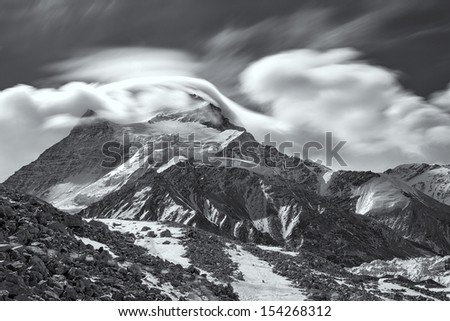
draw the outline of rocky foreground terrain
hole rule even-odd
[[[141,247],[134,245],[134,236],[110,231],[106,225],[97,221],[85,222],[80,216],[64,214],[53,207],[33,197],[13,193],[0,186],[0,296],[2,300],[163,300],[205,299],[214,300],[235,300],[239,298],[230,286],[211,283],[193,267],[185,268],[149,254]],[[87,239],[101,241],[108,244],[99,247],[82,241]],[[151,275],[151,281],[147,281],[147,275]]]
[[[0,299],[5,300],[252,300],[258,299],[299,300],[447,300],[446,292],[432,284],[430,288],[422,286],[423,282],[412,282],[407,279],[382,276],[359,276],[351,273],[344,268],[306,250],[294,252],[277,247],[243,243],[200,230],[172,223],[126,221],[113,219],[85,220],[81,216],[63,213],[49,204],[34,197],[17,193],[0,186]]]

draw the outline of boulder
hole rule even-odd
[[[131,264],[131,265],[127,267],[127,271],[131,273],[135,278],[137,278],[141,279],[143,276],[141,269],[138,264]]]
[[[0,243],[0,252],[6,252],[11,250],[12,248],[10,244],[6,243],[2,243],[1,245]]]
[[[0,290],[0,301],[5,301],[7,300],[9,295],[9,291],[5,290]]]
[[[160,233],[160,237],[172,237],[172,232],[171,234],[170,230],[167,229],[161,232]]]
[[[155,238],[157,236],[155,232],[154,231],[150,231],[145,235],[148,237]]]
[[[189,273],[193,274],[200,275],[200,270],[193,266],[194,265],[189,265],[187,269],[186,269]]]
[[[65,300],[74,301],[78,299],[78,295],[76,291],[73,287],[68,285],[65,289],[62,295],[62,298]]]

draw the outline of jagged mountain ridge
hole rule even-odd
[[[79,124],[73,128],[68,136],[42,153],[37,160],[23,167],[4,182],[5,186],[11,187],[21,192],[33,195],[48,201],[59,208],[66,210],[71,210],[64,206],[64,200],[72,195],[77,193],[84,187],[100,179],[112,169],[99,166],[104,157],[102,153],[102,145],[109,141],[120,139],[119,130],[120,126],[108,121],[96,118],[96,114],[89,110],[82,117]]]
[[[398,166],[392,169],[387,170],[386,173],[391,176],[402,180],[411,186],[431,197],[445,204],[450,205],[450,165],[439,165],[435,164],[431,165],[422,163],[423,164],[407,164]]]
[[[331,259],[349,265],[353,265],[379,258],[387,259],[426,255],[437,251],[447,251],[447,244],[441,240],[426,242],[419,237],[406,239],[407,235],[384,219],[383,215],[359,215],[355,209],[347,205],[362,197],[352,192],[327,194],[331,189],[329,183],[335,181],[330,170],[312,162],[300,160],[280,153],[274,148],[261,145],[243,128],[235,126],[221,114],[220,109],[210,104],[205,104],[202,108],[181,112],[164,112],[143,123],[120,125],[98,119],[90,124],[79,126],[64,140],[47,151],[36,161],[7,180],[6,185],[24,192],[37,195],[66,210],[83,210],[86,216],[128,219],[176,221],[240,240],[270,244],[285,244],[291,247],[312,249]],[[128,133],[135,143],[152,141],[147,153],[136,152],[124,163],[114,168],[96,170],[103,172],[89,181],[79,184],[77,180],[99,164],[98,150],[91,159],[87,154],[85,160],[76,157],[76,170],[72,172],[70,154],[61,159],[58,153],[70,142],[79,142],[70,146],[74,151],[85,148],[83,139],[105,141],[121,138],[124,132]],[[194,143],[187,138],[191,133],[195,133],[195,140],[202,145],[188,153],[175,154],[176,148],[191,147]],[[60,170],[48,172],[45,159],[60,159]],[[380,207],[389,215],[398,215],[405,225],[414,223],[385,207]],[[52,176],[51,183],[46,183],[38,191],[30,187],[39,185],[39,180]],[[245,143],[252,147],[251,154],[235,147]],[[108,136],[99,140],[103,128],[107,128]],[[174,143],[170,148],[163,144],[168,141]],[[350,192],[354,187],[345,180]],[[28,174],[39,170],[39,174],[34,176]],[[211,163],[205,161],[205,156],[210,156]],[[342,195],[342,199],[336,199],[335,195]],[[365,174],[353,173],[357,177]]]
[[[447,255],[450,250],[450,208],[401,181],[386,174],[380,174],[369,172],[359,172],[342,171],[333,173],[327,184],[327,188],[322,193],[330,198],[336,204],[346,210],[353,211],[358,214],[373,218],[394,230],[405,238],[423,245],[442,255]]]

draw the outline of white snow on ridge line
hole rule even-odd
[[[164,172],[164,171],[180,162],[185,161],[188,159],[184,156],[176,156],[172,158],[167,162],[157,169],[157,173],[159,173]]]
[[[226,249],[227,253],[231,256],[231,259],[239,265],[239,271],[243,273],[244,281],[237,280],[231,284],[239,296],[240,300],[275,301],[285,301],[290,300],[303,301],[308,297],[299,289],[294,287],[289,280],[272,272],[272,267],[266,262],[261,260],[247,251],[243,250],[239,245],[236,250],[231,248]]]
[[[403,194],[406,192],[418,196],[418,191],[406,184],[385,174],[381,174],[381,176],[372,179],[355,189],[353,193],[352,197],[359,197],[356,206],[356,213],[364,215],[372,210],[390,209],[397,208],[404,208],[409,205],[410,199]]]
[[[450,178],[450,169],[445,167],[439,167],[426,171],[409,179],[408,179],[400,174],[395,174],[392,176],[405,180],[409,185],[414,187],[433,198],[438,200],[445,204],[450,205]]]
[[[112,230],[124,233],[128,232],[134,234],[136,238],[135,244],[144,248],[152,255],[162,258],[175,264],[179,264],[186,268],[190,265],[189,259],[185,257],[186,253],[184,247],[179,239],[184,236],[184,231],[180,228],[169,227],[160,222],[139,221],[135,221],[112,219],[97,219],[106,224]],[[160,232],[165,230],[169,230],[173,237],[159,237]],[[158,236],[154,238],[145,236],[149,231],[153,231]],[[141,232],[143,227],[147,227],[151,230]],[[162,244],[166,241],[170,241],[170,244]]]

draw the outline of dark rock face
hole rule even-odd
[[[160,288],[148,286],[143,281],[146,273],[150,273],[162,283],[171,283],[174,288],[185,294],[178,298],[182,299],[191,293],[197,293],[199,285],[209,293],[209,299],[220,300],[237,300],[236,294],[225,287],[211,283],[206,278],[199,276],[192,280],[184,279],[190,273],[181,267],[147,254],[145,250],[134,245],[134,239],[111,231],[103,223],[92,221],[87,224],[80,221],[81,217],[69,216],[59,211],[50,205],[33,197],[11,192],[0,185],[0,208],[3,214],[0,227],[3,232],[6,243],[0,243],[0,300],[172,300],[169,296],[163,293]],[[90,245],[86,245],[76,237],[83,237],[107,243],[112,252],[118,255],[116,259],[102,247],[96,250]],[[21,237],[24,231],[28,231],[26,237]],[[121,262],[126,263],[127,267],[123,268]],[[168,273],[160,273],[163,269]]]
[[[118,132],[119,126],[110,122],[93,118],[90,116],[82,120],[71,132],[68,136],[61,141],[45,151],[37,160],[22,168],[4,182],[5,186],[23,193],[34,195],[46,200],[51,201],[59,195],[51,195],[51,188],[57,185],[67,182],[74,182],[83,185],[93,182],[100,178],[111,170],[100,166],[103,159],[102,148],[103,144],[109,141],[120,139],[121,132]]]
[[[139,179],[137,183],[126,185],[120,190],[88,208],[82,213],[87,216],[102,216],[107,217],[112,213],[120,213],[120,208],[134,219],[172,221],[195,226],[214,233],[243,241],[267,244],[286,244],[292,248],[303,248],[313,250],[337,262],[352,265],[375,259],[418,256],[431,252],[414,243],[404,239],[389,228],[370,218],[356,215],[351,212],[340,209],[326,199],[303,189],[301,185],[296,185],[291,181],[287,187],[286,179],[274,177],[269,178],[241,169],[194,167],[187,166],[183,168],[173,167],[160,174],[150,172]],[[144,188],[149,189],[148,199],[140,208],[134,209],[132,196]],[[114,199],[122,199],[120,207]],[[123,206],[129,200],[129,208]],[[169,206],[172,212],[165,211]],[[266,193],[270,195],[270,199],[266,198]]]

